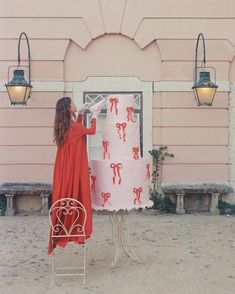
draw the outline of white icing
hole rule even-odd
[[[133,120],[134,99],[134,95],[113,95],[107,97],[107,117],[105,122],[102,127],[102,142],[106,146],[102,146],[102,160],[90,160],[91,176],[91,188],[93,208],[99,210],[104,210],[117,211],[121,209],[128,210],[152,206],[152,203],[149,199],[149,181],[150,183],[148,164],[148,160],[140,157],[140,146],[139,123]],[[112,109],[110,99],[117,101],[117,105],[114,101]],[[128,112],[126,107],[130,107]],[[133,150],[133,147],[138,149]]]
[[[133,107],[134,109],[134,96],[132,95],[109,95],[106,102],[107,104],[107,115],[106,120],[107,124],[111,123],[122,122],[128,122],[128,114],[127,107]],[[115,104],[113,101],[113,107],[111,101],[113,98],[118,100],[116,101],[118,101],[116,105]]]
[[[102,207],[109,210],[126,209],[130,209],[148,206],[150,202],[149,199],[149,180],[147,180],[147,171],[146,166],[149,162],[145,159],[141,159],[137,161],[131,160],[114,161],[110,160],[91,160],[91,166],[92,175],[96,177],[95,185],[92,189],[93,207]],[[116,176],[114,175],[113,168],[111,168],[112,162],[116,164],[121,163],[122,165],[119,171],[120,178],[116,169]],[[110,197],[107,201],[112,205],[106,204],[104,206],[104,198],[102,197],[102,193],[110,193]],[[140,193],[140,201],[134,201],[137,196],[133,188],[142,189]]]
[[[125,142],[124,139],[124,133],[122,128],[118,133],[118,129],[119,130],[116,126],[116,123],[110,123],[109,125],[105,124],[105,125],[102,129],[102,142],[104,141],[108,141],[108,144],[107,149],[106,148],[102,146],[103,154],[102,153],[102,158],[104,158],[104,152],[105,152],[105,156],[106,159],[110,158],[111,159],[134,159],[133,155],[134,157],[133,147],[139,149],[139,150],[138,154],[140,158],[140,140],[138,134],[139,130],[139,126],[136,122],[136,124],[127,124],[126,128],[125,129]],[[107,150],[107,152],[106,153],[105,150]],[[108,155],[109,153],[110,157]]]

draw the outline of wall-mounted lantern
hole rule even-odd
[[[4,85],[6,86],[10,101],[11,101],[11,105],[20,105],[18,104],[26,105],[32,88],[31,82],[31,78],[30,57],[30,50],[29,41],[27,35],[23,31],[20,35],[18,43],[18,65],[16,66],[9,66],[8,69],[8,82]],[[28,50],[28,66],[20,66],[21,59],[20,58],[20,48],[21,40],[22,36],[25,36],[27,42]],[[28,81],[25,79],[24,74],[24,70],[18,68],[26,67],[28,70]],[[13,72],[13,76],[12,80],[9,79],[10,71],[11,68],[16,68]]]
[[[198,36],[196,45],[195,60],[194,76],[193,81],[193,86],[192,88],[194,92],[196,100],[197,100],[198,106],[211,106],[213,102],[216,91],[218,87],[216,84],[216,72],[214,67],[206,67],[206,63],[205,42],[204,37],[202,33],[201,32]],[[198,46],[200,38],[201,36],[203,43],[203,58],[202,65],[198,67]],[[212,70],[214,74],[214,82],[210,80],[210,76]]]

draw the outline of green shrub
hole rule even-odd
[[[157,192],[156,191],[151,193],[151,199],[153,202],[154,203],[153,208],[160,210],[162,212],[172,213],[176,213],[176,205],[169,197],[165,197]]]
[[[6,197],[4,195],[0,195],[0,216],[4,216],[5,214],[5,212],[7,208],[7,204]]]
[[[166,157],[170,157],[172,158],[175,156],[172,154],[167,152],[168,147],[166,146],[161,146],[157,149],[153,149],[149,151],[149,152],[152,157],[153,163],[152,178],[152,182],[153,188],[152,186],[153,191],[155,191],[159,188],[157,187],[160,183],[159,177],[160,175],[160,167],[163,163]]]
[[[153,208],[158,209],[162,212],[172,213],[176,213],[176,204],[171,201],[171,199],[162,195],[160,184],[161,184],[159,177],[161,172],[160,168],[164,161],[166,157],[174,158],[173,154],[167,152],[168,147],[166,146],[160,146],[159,149],[153,149],[149,151],[152,157],[153,161],[152,182],[152,186],[150,189],[151,200],[154,202]]]
[[[220,214],[223,215],[229,214],[230,215],[235,215],[235,204],[231,204],[224,201],[219,200],[218,207],[220,211]]]

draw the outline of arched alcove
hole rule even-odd
[[[64,81],[80,81],[84,80],[89,76],[135,76],[144,81],[161,80],[161,62],[159,49],[156,40],[142,50],[140,48],[134,41],[129,38],[119,34],[105,34],[93,40],[85,50],[79,47],[75,42],[71,41],[66,51],[64,61]]]

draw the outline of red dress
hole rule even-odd
[[[85,230],[86,238],[87,240],[90,236],[92,231],[92,213],[90,187],[88,161],[85,137],[87,135],[91,135],[95,134],[96,128],[96,119],[92,119],[91,126],[90,128],[86,128],[82,123],[82,115],[79,115],[77,122],[71,122],[67,135],[66,135],[64,144],[58,147],[55,162],[53,179],[52,202],[53,203],[61,198],[73,198],[80,201],[86,209],[87,213],[87,218]],[[54,239],[52,244],[51,231],[48,246],[48,254],[51,254],[53,249],[57,246],[65,247],[70,240],[77,243],[84,243],[81,237],[77,238],[62,238]],[[63,222],[68,224],[72,222],[67,215]],[[54,218],[52,213],[52,222],[54,226],[57,222],[55,216]]]

